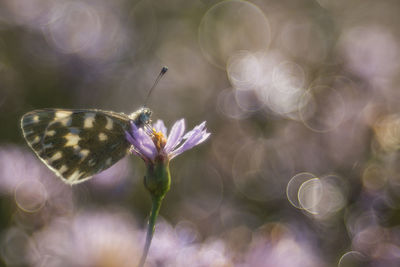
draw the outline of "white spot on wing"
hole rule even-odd
[[[84,128],[91,128],[93,127],[93,123],[95,119],[95,114],[93,113],[86,113],[84,116]]]
[[[48,131],[47,131],[45,135],[48,136],[54,136],[56,132],[55,130],[50,130]]]
[[[112,158],[110,157],[106,160],[105,164],[108,166],[111,165],[112,161]]]
[[[80,157],[81,157],[81,161],[82,161],[89,155],[90,151],[86,149],[81,149],[83,150],[79,151]]]
[[[56,111],[55,114],[55,119],[61,119],[69,117],[74,113],[71,111]]]
[[[106,141],[108,139],[107,135],[103,133],[99,133],[98,136],[99,140],[102,141]]]
[[[67,171],[68,169],[69,168],[65,165],[62,165],[60,169],[57,171],[62,174],[63,173]]]
[[[36,123],[39,121],[39,116],[38,115],[34,115],[32,118],[32,121]]]
[[[112,119],[111,119],[108,117],[106,117],[107,122],[105,128],[109,130],[112,130],[113,128],[113,123]]]
[[[77,145],[81,138],[76,134],[68,133],[64,136],[67,141],[68,142],[64,145],[67,146],[73,146]]]
[[[56,121],[60,122],[63,126],[67,126],[67,127],[71,125],[72,121],[72,117],[68,117],[64,118]]]
[[[62,152],[60,151],[56,152],[49,160],[51,162],[55,161],[61,158],[62,156]]]
[[[68,182],[72,182],[71,183],[76,181],[80,178],[81,174],[79,171],[80,170],[77,170],[73,173],[68,177],[67,176]]]
[[[36,137],[32,140],[31,144],[33,145],[39,142],[40,141],[40,137],[38,136],[34,136]]]

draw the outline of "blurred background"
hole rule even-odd
[[[151,203],[142,181],[145,170],[143,162],[135,156],[127,157],[89,181],[72,187],[64,184],[36,158],[23,139],[19,123],[21,116],[30,110],[42,108],[95,108],[130,113],[142,106],[147,93],[162,66],[168,66],[169,70],[152,95],[148,105],[154,112],[154,120],[163,119],[169,128],[179,118],[185,118],[188,130],[205,120],[211,136],[208,141],[171,161],[172,184],[163,204],[146,266],[236,266],[299,267],[400,266],[400,104],[399,76],[400,72],[400,2],[396,0],[304,0],[204,1],[164,0],[160,1],[96,0],[1,0],[0,5],[0,261],[3,266],[67,266],[90,267],[136,266],[143,246],[146,223]]]

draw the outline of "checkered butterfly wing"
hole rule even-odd
[[[71,184],[79,183],[88,179],[93,175],[108,168],[127,154],[131,146],[125,137],[125,131],[129,129],[131,120],[138,122],[140,114],[136,113],[136,117],[129,116],[125,114],[99,110],[78,110],[56,109],[44,109],[42,110],[35,110],[25,114],[21,120],[21,127],[26,141],[40,159],[57,175],[62,178],[64,182]]]

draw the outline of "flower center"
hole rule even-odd
[[[160,132],[157,132],[153,127],[152,139],[156,147],[159,152],[162,151],[162,150],[166,144],[167,140],[166,139],[160,130]]]

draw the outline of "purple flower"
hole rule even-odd
[[[136,266],[138,258],[141,252],[140,240],[142,234],[135,226],[133,219],[124,212],[114,208],[100,211],[92,210],[82,210],[75,215],[63,217],[57,217],[39,230],[35,232],[27,246],[28,252],[27,257],[30,262],[29,266],[46,266],[59,267],[72,266],[76,267],[99,266],[110,266],[127,267]]]
[[[185,134],[184,135],[185,127],[184,119],[180,119],[174,124],[169,134],[167,134],[167,129],[162,120],[158,120],[153,126],[153,129],[143,128],[139,128],[133,123],[131,123],[131,131],[126,133],[126,138],[133,146],[133,152],[140,156],[146,163],[154,163],[158,159],[162,161],[168,161],[199,144],[205,141],[210,135],[205,128],[206,122],[201,123]]]
[[[125,132],[126,138],[133,146],[132,151],[141,157],[146,162],[147,172],[144,178],[144,185],[151,195],[152,199],[152,209],[149,218],[148,229],[146,237],[146,241],[142,256],[138,266],[144,266],[155,228],[155,224],[161,205],[162,200],[170,188],[171,180],[169,165],[169,161],[180,154],[203,142],[209,137],[210,133],[207,133],[204,122],[185,134],[185,124],[183,118],[174,124],[169,134],[162,120],[158,120],[151,129],[151,125],[146,125],[142,128],[138,128],[132,121],[131,126],[131,130]]]

